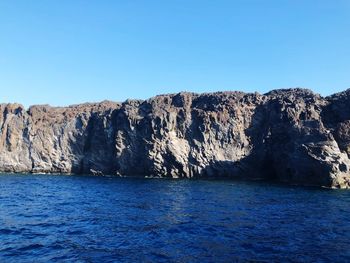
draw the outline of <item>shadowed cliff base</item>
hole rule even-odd
[[[350,90],[327,97],[322,97],[309,90],[296,88],[296,89],[275,90],[266,94],[235,92],[221,92],[200,94],[184,93],[162,95],[146,100],[128,100],[123,103],[106,101],[99,103],[90,103],[65,107],[51,107],[47,105],[33,106],[26,110],[19,104],[0,104],[0,171],[7,172],[102,174],[125,176],[147,176],[181,178],[219,177],[253,179],[263,179],[305,185],[314,185],[338,188],[350,188]]]

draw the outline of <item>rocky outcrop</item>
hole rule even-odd
[[[62,173],[77,173],[104,174],[124,176],[147,176],[180,178],[206,177],[215,178],[224,177],[274,180],[293,184],[312,185],[341,188],[350,188],[350,90],[324,98],[306,89],[273,90],[263,95],[257,93],[249,94],[238,92],[221,92],[206,94],[182,93],[157,96],[148,100],[130,100],[120,103],[105,101],[100,103],[76,105],[65,107],[51,107],[47,105],[33,106],[27,110],[19,104],[0,104],[0,172]]]

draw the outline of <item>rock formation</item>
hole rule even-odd
[[[325,98],[306,89],[287,89],[272,91],[263,95],[257,93],[251,94],[239,92],[222,92],[203,94],[185,93],[162,95],[146,100],[128,100],[123,103],[117,103],[106,101],[100,103],[76,105],[65,107],[51,107],[47,105],[33,106],[27,110],[19,104],[0,104],[0,172],[60,173],[76,173],[103,174],[125,176],[149,176],[183,178],[205,177],[214,178],[224,177],[272,180],[294,184],[313,185],[340,188],[350,188],[350,90]]]

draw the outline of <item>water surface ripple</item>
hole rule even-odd
[[[350,191],[281,186],[264,183],[252,183],[228,181],[135,179],[80,176],[30,175],[0,175],[0,262],[233,262],[237,261],[322,262],[350,262]]]

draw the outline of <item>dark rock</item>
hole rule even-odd
[[[274,180],[294,184],[313,185],[342,188],[350,188],[350,90],[324,98],[309,90],[299,89],[275,90],[263,95],[257,93],[249,94],[238,92],[222,92],[202,94],[184,93],[157,96],[148,100],[129,100],[123,103],[116,103],[108,101],[63,107],[51,107],[47,105],[31,106],[27,112],[20,104],[0,104],[0,172],[62,173],[88,173],[97,175],[110,174],[122,176],[181,177],[221,177]]]

